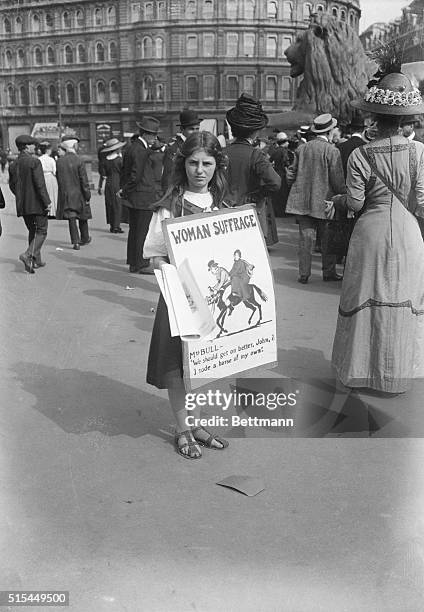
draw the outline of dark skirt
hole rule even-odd
[[[171,337],[167,307],[161,293],[158,302],[151,340],[148,359],[147,375],[146,379],[148,383],[161,389],[174,387],[179,385],[183,377],[182,344],[179,336]]]

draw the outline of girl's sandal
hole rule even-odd
[[[229,442],[217,435],[214,435],[204,428],[199,426],[199,427],[192,428],[192,432],[194,440],[200,445],[206,448],[214,450],[223,450],[229,446]],[[205,432],[208,436],[206,440],[196,437],[195,432],[200,431]],[[212,444],[215,441],[219,443],[223,446],[222,447],[218,447]]]
[[[178,453],[180,455],[186,459],[194,460],[195,459],[200,459],[202,456],[200,448],[199,449],[200,444],[195,439],[190,429],[185,431],[175,433],[175,446]],[[185,443],[180,444],[181,438],[185,437],[186,441]],[[182,452],[182,450],[188,448],[188,452],[186,453]],[[193,454],[198,453],[200,454]]]

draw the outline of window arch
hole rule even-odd
[[[148,75],[144,77],[142,82],[141,93],[142,101],[148,101],[153,99],[152,89],[153,85],[153,81],[152,77]]]
[[[113,62],[118,60],[118,50],[117,45],[115,42],[111,42],[109,45],[109,59],[112,63]]]
[[[87,60],[86,49],[84,45],[80,43],[77,48],[77,59],[78,63],[85,63]]]
[[[17,54],[17,67],[24,67],[25,65],[25,54],[23,49],[18,49]]]
[[[44,105],[45,103],[45,95],[44,88],[41,84],[36,87],[35,96],[35,104],[38,105]]]
[[[71,15],[66,10],[62,15],[62,17],[63,27],[67,29],[70,28],[71,28]]]
[[[277,19],[278,15],[278,8],[276,0],[268,0],[267,7],[267,18],[270,19]]]
[[[353,26],[354,24],[354,18],[353,13],[350,13],[349,20],[350,25]]]
[[[338,11],[337,7],[333,7],[332,10],[332,16],[334,17],[338,17]]]
[[[73,83],[68,82],[66,85],[66,104],[71,105],[75,104],[75,89]]]
[[[12,84],[7,87],[7,105],[10,106],[14,106],[16,102],[16,94],[15,89]]]
[[[11,33],[12,29],[10,20],[6,17],[3,21],[3,28],[5,33]]]
[[[186,17],[187,19],[191,19],[196,18],[196,1],[194,0],[189,0],[186,5]]]
[[[70,45],[66,45],[65,48],[64,59],[65,57],[65,64],[71,64],[74,62],[73,51],[72,47]]]
[[[153,46],[152,43],[152,39],[149,37],[145,37],[142,42],[142,54],[143,58],[152,58],[152,50]]]
[[[187,91],[187,100],[189,100],[193,101],[198,100],[199,96],[199,86],[198,77],[196,76],[188,76],[187,79],[186,83]]]
[[[166,19],[166,5],[164,1],[159,1],[158,4],[157,9],[158,19],[162,20]]]
[[[308,21],[309,21],[312,11],[313,13],[313,8],[311,3],[304,3],[303,8],[303,20]]]
[[[155,41],[155,54],[156,58],[161,59],[165,58],[164,57],[164,42],[162,38],[158,36]]]
[[[46,15],[45,20],[46,28],[48,29],[52,29],[54,26],[54,20],[53,16],[49,13],[47,14]]]
[[[156,100],[161,101],[165,100],[164,99],[164,87],[163,83],[157,83],[156,86],[156,93],[155,91],[156,96]]]
[[[42,52],[39,46],[34,49],[34,64],[37,66],[41,66],[43,62],[42,59]]]
[[[203,0],[203,6],[202,17],[205,19],[209,19],[213,17],[214,10],[213,1],[214,0]]]
[[[285,100],[291,100],[292,96],[293,84],[292,78],[291,77],[283,76],[282,79],[282,99]]]
[[[249,32],[244,34],[244,55],[249,57],[253,57],[255,53],[255,33],[254,33]]]
[[[39,32],[41,28],[40,25],[40,19],[37,13],[32,16],[31,22],[32,26],[32,32]]]
[[[324,12],[324,6],[322,4],[318,4],[316,8],[316,11],[319,12]]]
[[[109,7],[107,11],[107,21],[108,25],[115,25],[116,23],[116,10],[114,6],[110,7]]]
[[[99,41],[96,45],[96,62],[104,62],[105,60],[105,56],[104,45],[100,42]]]
[[[103,81],[98,81],[96,85],[96,102],[99,104],[105,104],[106,97],[105,94],[105,85]]]
[[[266,41],[266,56],[270,58],[276,58],[277,56],[277,36],[275,35],[268,35]]]
[[[80,82],[78,88],[79,103],[82,104],[86,104],[89,102],[87,88],[86,84],[84,82]]]
[[[76,26],[79,27],[83,27],[85,23],[84,18],[84,14],[82,10],[78,10],[75,15]]]
[[[56,86],[52,84],[51,84],[48,89],[48,103],[51,104],[56,104],[57,100],[56,90]]]
[[[341,10],[340,17],[342,21],[346,21],[346,14],[345,10]]]
[[[265,96],[267,101],[272,102],[276,102],[277,100],[277,77],[275,76],[267,76],[266,79],[266,94]]]
[[[102,25],[103,23],[103,18],[102,9],[98,8],[95,11],[95,25]]]
[[[18,94],[18,104],[22,106],[27,106],[29,102],[28,97],[28,93],[27,88],[24,84],[19,87]]]
[[[286,0],[283,4],[283,20],[289,20],[291,21],[293,17],[293,3]]]
[[[5,67],[8,68],[12,68],[13,63],[13,59],[12,52],[9,50],[7,50],[5,54]]]
[[[113,103],[119,103],[120,99],[119,90],[118,85],[116,81],[112,80],[109,85],[109,94],[110,102]]]
[[[23,25],[22,18],[19,16],[18,16],[15,21],[15,32],[18,33],[22,33],[23,29]]]
[[[144,11],[144,17],[146,21],[154,20],[153,19],[154,15],[153,8],[153,2],[148,2],[145,4]]]
[[[255,9],[255,0],[245,0],[244,9],[244,18],[247,19],[254,19]]]

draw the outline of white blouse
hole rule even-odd
[[[145,240],[143,252],[143,257],[147,259],[154,257],[167,257],[168,253],[162,228],[162,223],[164,220],[172,217],[171,212],[166,208],[160,207],[157,212],[153,213],[148,232]],[[210,192],[202,193],[197,193],[189,191],[185,191],[183,195],[184,199],[200,208],[205,212],[210,212],[212,209],[213,199]]]
[[[44,154],[39,157],[43,170],[44,173],[51,173],[56,176],[56,163],[54,159],[48,155]]]

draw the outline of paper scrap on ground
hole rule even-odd
[[[55,247],[57,248],[54,250],[59,251],[63,251],[63,248],[59,247]]]
[[[261,479],[255,477],[238,475],[232,475],[216,483],[216,484],[230,488],[234,489],[248,496],[254,496],[265,489]]]

